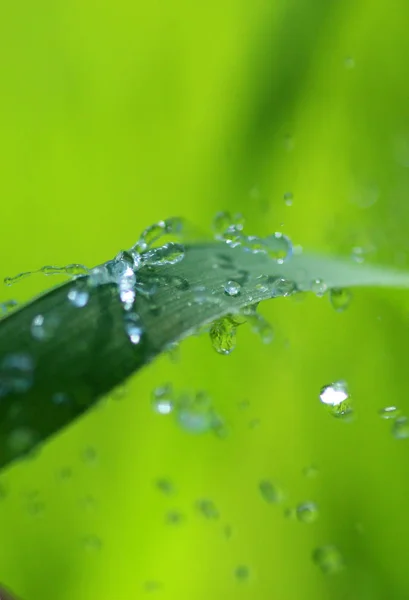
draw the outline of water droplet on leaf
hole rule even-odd
[[[43,341],[47,341],[51,339],[55,334],[60,323],[60,319],[55,315],[50,314],[46,315],[38,314],[40,315],[35,316],[31,324],[31,331],[32,337],[38,340]]]
[[[76,307],[81,308],[86,306],[88,302],[89,298],[89,293],[87,290],[83,290],[76,288],[72,288],[68,293],[68,300]]]
[[[237,282],[232,280],[228,280],[224,286],[224,290],[226,295],[230,296],[234,296],[234,297],[239,295],[241,290],[241,285]]]

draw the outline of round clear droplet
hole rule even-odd
[[[334,309],[338,312],[342,312],[346,310],[349,306],[351,302],[352,298],[352,293],[348,290],[344,288],[332,288],[329,292],[329,296],[330,302]]]
[[[409,438],[409,419],[405,416],[400,416],[395,419],[392,426],[392,433],[395,438],[400,440]]]
[[[224,290],[226,294],[226,295],[235,297],[239,295],[241,290],[241,285],[237,282],[233,280],[228,280],[224,286]]]
[[[328,287],[324,280],[320,279],[316,279],[312,281],[311,286],[311,291],[318,297],[323,297],[327,291]]]
[[[342,570],[345,566],[343,557],[339,550],[336,546],[332,545],[327,545],[316,548],[313,552],[312,557],[313,561],[321,570],[325,574],[334,574]]]
[[[352,416],[353,410],[349,392],[345,381],[337,381],[323,387],[320,393],[320,401],[328,407],[330,414],[336,417],[345,419]]]
[[[87,290],[83,290],[76,288],[72,288],[68,293],[68,301],[76,307],[81,308],[86,306],[88,302],[89,298],[89,293]]]
[[[379,415],[382,419],[387,420],[391,420],[395,419],[400,416],[400,411],[396,406],[390,405],[392,406],[387,406],[379,410]]]
[[[313,502],[305,502],[298,505],[296,509],[297,519],[301,522],[310,524],[315,522],[318,519],[319,513],[317,504]]]

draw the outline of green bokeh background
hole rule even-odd
[[[206,230],[219,209],[244,212],[250,233],[263,234],[281,229],[303,248],[349,255],[353,246],[374,247],[366,260],[406,267],[408,246],[409,136],[408,2],[313,0],[191,2],[42,0],[3,3],[0,22],[0,219],[0,277],[49,264],[80,262],[93,266],[132,244],[145,226],[171,215],[183,215]],[[216,355],[205,336],[184,341],[177,364],[164,356],[128,382],[123,400],[107,398],[101,406],[49,443],[36,458],[8,469],[0,478],[7,494],[0,504],[0,578],[26,600],[144,599],[146,581],[160,581],[164,587],[150,595],[171,599],[406,600],[409,596],[408,440],[395,440],[376,411],[394,402],[408,412],[408,293],[387,291],[358,291],[345,314],[335,314],[326,298],[276,299],[261,308],[277,332],[274,343],[267,347],[243,327],[237,349],[229,358]],[[207,389],[232,428],[228,439],[188,435],[171,419],[154,414],[150,405],[151,389],[168,380],[178,389]],[[321,386],[339,378],[347,379],[355,401],[356,420],[349,424],[330,417],[317,400]],[[345,558],[346,570],[333,576],[324,576],[310,558],[314,547],[336,543]],[[320,505],[319,521],[310,525],[286,519],[283,510],[307,499]],[[281,483],[288,497],[281,507],[265,504],[258,491],[258,482],[265,477]],[[35,278],[1,294],[23,300],[50,285],[50,279]],[[222,514],[218,521],[206,521],[193,507],[199,498],[211,498]],[[178,493],[167,498],[154,487],[158,476],[171,479]],[[238,564],[250,567],[250,580],[239,583],[233,575]],[[174,509],[186,515],[181,525],[166,524],[166,514]],[[313,464],[319,469],[316,478],[304,477],[302,469]],[[283,202],[287,192],[294,194],[292,207]],[[227,524],[233,529],[230,540],[223,533]],[[238,405],[248,399],[247,410]]]

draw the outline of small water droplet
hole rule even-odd
[[[58,392],[54,394],[53,393],[52,399],[51,397],[53,403],[60,406],[66,405],[66,406],[71,404],[71,399],[69,395],[63,392]]]
[[[66,466],[61,468],[58,474],[58,478],[62,481],[66,481],[71,480],[72,476],[73,476],[73,472],[71,467]]]
[[[89,534],[85,536],[81,540],[83,548],[87,551],[95,552],[101,550],[103,544],[101,538],[94,534]]]
[[[314,563],[319,567],[324,574],[333,574],[338,572],[342,570],[345,566],[343,557],[339,550],[336,546],[332,545],[326,545],[315,549],[312,554],[312,558]]]
[[[234,321],[231,317],[224,317],[213,322],[209,333],[211,342],[213,347],[219,354],[228,355],[233,351],[236,345],[236,325]]]
[[[178,525],[182,523],[185,519],[184,515],[180,512],[176,510],[172,510],[167,513],[166,518],[166,522],[172,525]]]
[[[250,576],[250,571],[248,567],[244,565],[240,565],[235,569],[234,574],[236,579],[240,582],[247,582]]]
[[[316,503],[312,502],[305,502],[298,505],[296,509],[297,519],[301,522],[310,524],[315,522],[318,519],[319,513]]]
[[[259,490],[263,498],[267,503],[272,504],[276,504],[282,502],[284,499],[284,494],[281,488],[271,481],[269,480],[262,480],[259,484]]]
[[[293,252],[293,245],[289,237],[284,234],[280,232],[276,232],[266,238],[265,237],[265,242],[268,256],[276,261],[278,264],[282,264],[292,256]]]
[[[159,387],[155,388],[152,393],[152,405],[155,411],[160,414],[165,415],[170,414],[173,410],[175,406],[175,398],[173,390],[172,385],[168,383]]]
[[[175,488],[173,484],[169,479],[161,478],[157,480],[156,479],[155,485],[157,489],[165,495],[173,495],[175,492]]]
[[[270,292],[272,293],[272,297],[287,297],[293,294],[296,290],[296,286],[294,282],[286,279],[278,277],[279,278],[272,278],[272,280],[268,279],[270,286]]]
[[[352,416],[353,410],[349,392],[345,381],[337,381],[323,387],[320,393],[320,401],[328,407],[330,414],[338,418],[346,419]]]
[[[344,288],[331,288],[329,292],[329,296],[330,302],[334,309],[338,312],[342,312],[346,310],[349,306],[351,302],[352,298],[352,293],[348,290]]]
[[[13,430],[9,435],[7,441],[7,445],[10,452],[12,456],[19,456],[27,453],[31,451],[35,445],[38,439],[38,437],[35,432],[31,429],[27,427],[20,427]]]
[[[206,499],[200,499],[196,504],[197,508],[205,518],[210,520],[219,518],[220,514],[213,501]]]
[[[143,334],[143,330],[139,316],[134,313],[127,313],[124,317],[125,330],[131,343],[137,346],[140,342]]]
[[[60,319],[56,315],[50,314],[44,315],[40,314],[35,316],[31,324],[31,333],[32,337],[40,341],[47,341],[51,339],[55,334],[57,330],[60,323]]]
[[[28,503],[26,508],[29,515],[34,517],[38,517],[44,514],[46,508],[45,503],[40,500],[35,498],[36,499],[32,498]]]
[[[409,421],[408,417],[404,416],[400,416],[395,419],[392,426],[392,434],[395,439],[409,439]]]
[[[29,390],[33,383],[34,371],[34,362],[30,355],[19,353],[6,355],[0,365],[0,398],[10,393],[24,393]]]
[[[166,349],[166,352],[168,356],[172,363],[176,363],[180,362],[181,353],[180,352],[180,344],[176,342],[175,343],[169,344]]]
[[[89,300],[89,292],[84,289],[82,290],[78,288],[72,288],[68,293],[67,297],[71,304],[72,304],[76,307],[81,308],[86,306]]]
[[[224,286],[224,290],[226,295],[235,297],[239,295],[241,290],[241,285],[237,282],[233,280],[228,280]]]
[[[344,59],[344,65],[346,69],[350,70],[354,68],[355,68],[355,62],[354,58],[349,56]]]
[[[90,465],[94,465],[97,463],[98,459],[98,454],[97,450],[93,447],[92,446],[88,446],[83,450],[82,455],[82,459],[86,464]]]
[[[400,416],[400,411],[397,407],[392,405],[393,406],[388,406],[381,409],[380,409],[378,413],[381,418],[385,420],[390,420],[395,419]]]
[[[318,297],[323,297],[327,291],[328,287],[326,283],[321,279],[316,279],[312,281],[311,286],[311,291]]]
[[[146,251],[142,256],[142,260],[145,265],[154,266],[174,265],[183,260],[185,253],[185,248],[182,244],[170,242],[169,243],[154,249]]]
[[[18,302],[15,300],[8,300],[1,303],[0,304],[0,318],[5,315],[10,313],[11,312],[18,306]]]
[[[240,214],[236,214],[232,216],[229,212],[225,211],[217,213],[213,220],[213,228],[214,234],[216,239],[220,240],[231,241],[231,236],[235,237],[243,230],[244,224],[244,217]]]
[[[319,472],[318,468],[314,465],[309,465],[302,470],[302,473],[305,477],[310,478],[315,478],[319,473]]]
[[[290,192],[286,192],[284,195],[284,202],[286,206],[292,206],[293,204],[293,194]]]

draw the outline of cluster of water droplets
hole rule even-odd
[[[254,253],[262,253],[267,255],[279,264],[282,264],[293,255],[293,245],[289,237],[280,232],[276,232],[269,236],[264,238],[256,236],[248,236],[243,233],[245,221],[241,214],[231,215],[228,211],[217,213],[213,221],[213,230],[215,239],[224,242],[233,248],[239,246],[245,250]]]
[[[168,415],[173,414],[179,426],[184,430],[190,433],[199,434],[211,432],[222,438],[226,432],[226,425],[224,421],[216,411],[211,397],[206,391],[199,391],[195,393],[191,393],[183,392],[179,393],[175,392],[171,384],[167,383],[154,389],[152,393],[152,406],[155,412],[161,415]]]

